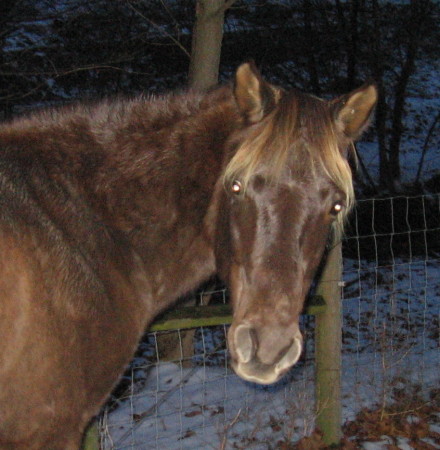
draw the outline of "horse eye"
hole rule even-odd
[[[331,215],[335,216],[341,212],[343,208],[343,204],[340,202],[335,202],[332,207],[330,213]]]
[[[236,195],[240,194],[242,190],[242,185],[240,181],[236,180],[234,180],[231,187],[231,191]]]

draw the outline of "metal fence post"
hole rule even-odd
[[[341,286],[342,274],[342,246],[340,242],[330,250],[316,293],[324,298],[326,305],[324,311],[316,315],[316,335],[315,339],[316,361],[316,376],[315,380],[317,415],[316,422],[317,426],[323,433],[323,441],[329,445],[338,443],[342,436],[341,425],[342,413],[341,400],[342,320]]]

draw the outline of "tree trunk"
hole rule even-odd
[[[377,135],[379,151],[379,184],[381,188],[391,188],[389,184],[390,180],[388,153],[386,134],[387,109],[386,94],[383,84],[383,80],[385,69],[385,63],[382,52],[380,51],[381,39],[381,28],[380,24],[381,10],[378,0],[372,0],[372,22],[373,26],[372,41],[372,58],[373,76],[378,86],[379,92],[379,96],[375,113],[375,127]]]
[[[349,30],[350,30],[347,42],[347,82],[349,90],[354,89],[356,83],[357,67],[357,61],[358,43],[359,37],[358,28],[359,0],[353,0],[349,2],[350,14],[350,21]]]
[[[189,86],[198,90],[205,90],[217,84],[218,78],[221,49],[223,35],[224,15],[226,9],[233,2],[225,3],[225,0],[197,0],[196,5],[196,18],[193,31],[192,44],[192,49],[189,73]]]
[[[411,0],[410,8],[411,8],[408,30],[408,42],[404,61],[395,89],[395,101],[392,116],[391,134],[389,148],[389,168],[393,184],[399,183],[401,174],[400,165],[400,145],[401,139],[404,129],[403,124],[403,120],[409,80],[415,69],[415,61],[420,45],[420,40],[426,20],[428,16],[431,3],[430,0]]]
[[[429,146],[430,139],[435,129],[435,128],[440,121],[440,112],[438,112],[437,115],[432,122],[427,134],[423,145],[422,150],[421,156],[414,184],[417,185],[420,183],[420,179],[426,154]]]
[[[385,97],[385,92],[382,86],[381,78],[375,78],[378,80],[379,94],[375,115],[375,127],[378,141],[379,157],[379,187],[391,189],[392,187],[390,184],[391,179],[389,166],[388,151],[386,136],[387,105]]]
[[[321,90],[320,87],[316,58],[315,59],[314,42],[315,42],[312,22],[313,18],[312,11],[312,6],[310,0],[303,0],[304,26],[304,31],[307,43],[309,50],[307,53],[307,65],[308,69],[311,88],[315,95],[319,95]]]
[[[0,25],[2,32],[0,36],[0,73],[3,71],[8,72],[8,69],[4,67],[5,61],[4,45],[5,43],[5,32],[8,28],[8,22],[10,21],[19,0],[0,0]],[[12,114],[12,106],[9,101],[2,98],[3,97],[8,97],[8,93],[10,89],[10,78],[0,75],[0,120],[6,120],[11,118]]]

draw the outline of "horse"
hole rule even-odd
[[[352,173],[349,162],[353,143],[367,126],[377,99],[377,89],[372,81],[336,99],[322,100],[294,89],[286,90],[265,80],[252,61],[239,65],[231,82],[206,92],[180,92],[153,98],[120,99],[48,109],[0,125],[0,449],[78,449],[86,426],[101,408],[131,358],[141,336],[152,320],[180,297],[217,273],[230,289],[234,320],[227,334],[232,367],[245,380],[265,384],[276,382],[299,358],[303,345],[298,323],[303,303],[331,232],[344,219],[354,201]]]

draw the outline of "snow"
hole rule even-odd
[[[250,435],[262,442],[282,434],[263,424],[271,423],[270,416],[276,418],[278,423],[285,421],[286,409],[291,411],[290,419],[297,428],[301,426],[304,419],[304,412],[297,420],[294,413],[301,407],[302,411],[306,405],[312,406],[313,391],[301,379],[291,386],[299,387],[295,395],[286,400],[286,386],[279,386],[266,389],[245,382],[224,368],[215,367],[190,369],[181,369],[177,364],[165,363],[151,370],[146,385],[147,390],[154,388],[155,396],[141,394],[126,402],[109,416],[108,426],[112,431],[112,438],[115,448],[123,448],[127,444],[141,447],[148,442],[151,447],[172,449],[185,448],[220,448],[221,442],[226,438],[230,446],[234,441],[241,445]],[[145,411],[153,413],[136,424],[127,423],[127,416],[142,415]],[[155,416],[157,400],[159,401],[160,419]],[[113,448],[111,445],[104,448]]]
[[[254,442],[252,448],[267,449],[267,442],[274,444],[288,437],[294,441],[313,431],[315,421],[313,371],[313,365],[296,369],[293,378],[280,383],[271,388],[265,388],[245,382],[224,368],[214,367],[198,367],[194,369],[183,369],[176,363],[163,363],[151,369],[144,389],[125,401],[106,418],[104,449],[127,448],[205,449],[222,448],[222,443],[227,443],[227,448],[248,448]],[[398,375],[409,380],[420,382],[421,375],[427,384],[438,385],[439,356],[437,349],[421,355],[413,355],[388,370],[385,377],[382,373],[381,362],[369,356],[343,355],[343,420],[351,420],[362,407],[372,407],[376,405],[386,378]],[[365,443],[363,449],[378,449],[389,441],[385,437],[381,442]],[[423,360],[437,360],[437,365],[429,364],[423,374],[411,369],[424,366]],[[362,380],[353,368],[362,366]],[[411,448],[402,440],[399,449]]]

